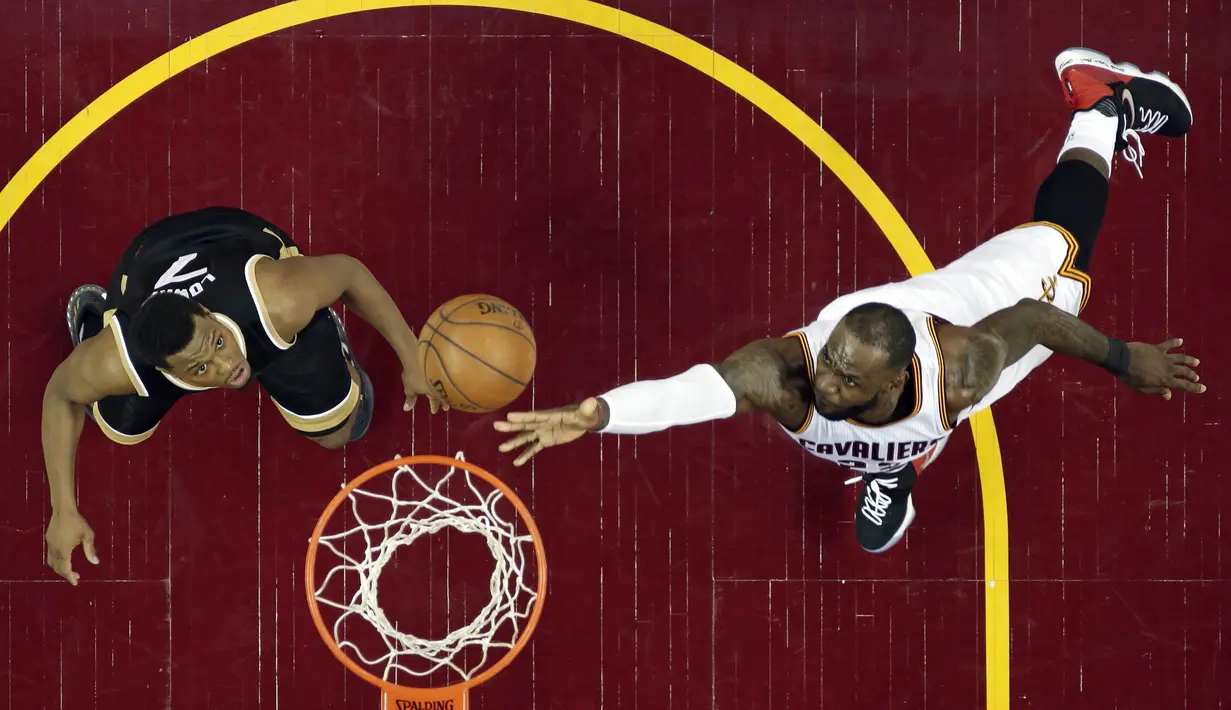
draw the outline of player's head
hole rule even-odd
[[[232,330],[200,304],[186,297],[173,293],[160,293],[147,299],[132,319],[129,334],[138,355],[146,362],[167,371],[187,384],[200,387],[241,388],[247,384],[252,373],[241,346]]]
[[[818,354],[813,382],[813,396],[816,409],[824,418],[836,421],[858,416],[875,406],[882,394],[904,385],[916,342],[914,329],[905,314],[897,308],[881,303],[867,303],[854,308],[841,319]]]

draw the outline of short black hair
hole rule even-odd
[[[166,292],[153,295],[144,302],[133,317],[129,328],[133,346],[139,357],[147,363],[159,367],[168,368],[167,358],[182,351],[191,341],[195,331],[194,316],[204,316],[208,312],[200,304],[184,296],[174,293]]]
[[[882,351],[887,354],[887,367],[895,371],[905,369],[911,361],[916,345],[916,334],[908,317],[899,309],[884,303],[870,302],[858,306],[850,310],[842,319],[848,331],[861,342]]]

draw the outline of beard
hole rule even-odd
[[[837,410],[827,411],[823,410],[819,407],[816,407],[816,411],[824,418],[830,421],[841,421],[855,418],[867,412],[877,405],[878,401],[878,397],[874,397],[865,402],[852,405]]]

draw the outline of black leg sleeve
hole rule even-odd
[[[1034,212],[1034,220],[1052,222],[1069,231],[1078,242],[1079,250],[1073,266],[1084,272],[1088,272],[1095,241],[1105,215],[1109,192],[1109,181],[1093,166],[1081,160],[1067,160],[1058,163],[1051,173],[1043,182],[1037,191]]]

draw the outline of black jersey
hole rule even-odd
[[[142,361],[125,335],[131,319],[148,297],[160,293],[176,293],[200,303],[232,332],[256,375],[294,344],[281,338],[274,329],[255,279],[255,266],[260,260],[294,257],[300,253],[289,237],[255,215],[232,208],[214,207],[164,218],[143,230],[129,247],[109,289],[106,322],[115,335],[134,385],[142,397],[168,385],[192,392],[208,389],[188,384],[168,372]],[[317,317],[328,317],[323,310]]]
[[[299,257],[298,247],[283,230],[257,216],[238,209],[213,207],[168,217],[149,226],[131,242],[112,274],[107,290],[104,318],[83,324],[83,337],[93,337],[109,327],[137,393],[105,397],[93,405],[94,418],[104,433],[116,443],[134,444],[147,439],[181,396],[203,391],[142,360],[125,337],[132,317],[152,294],[164,292],[179,293],[205,306],[232,333],[253,370],[253,379],[259,383],[291,426],[311,437],[326,436],[342,428],[365,400],[370,414],[371,392],[360,387],[362,379],[329,308],[319,309],[309,323],[288,343],[275,333],[255,278],[255,266],[260,260]]]

